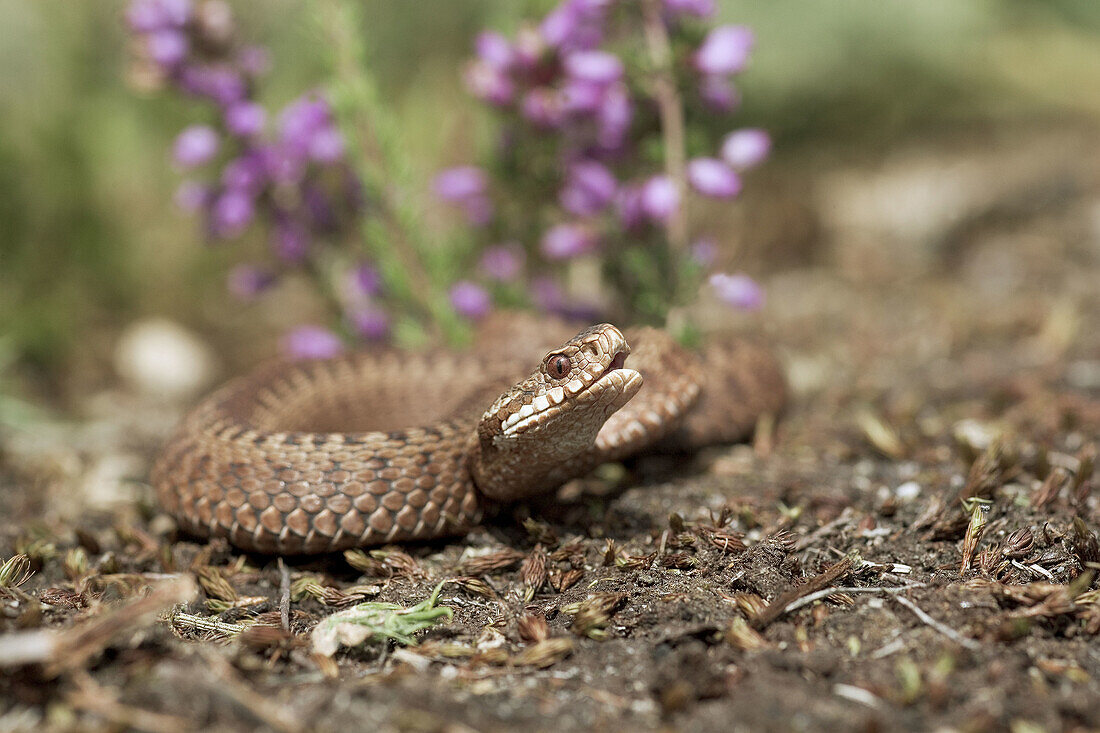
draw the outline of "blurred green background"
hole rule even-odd
[[[0,0],[0,241],[0,341],[39,385],[59,384],[76,366],[103,360],[118,330],[138,316],[155,313],[177,319],[226,344],[250,323],[257,334],[272,334],[271,325],[238,313],[224,293],[224,269],[235,257],[232,246],[216,251],[204,247],[196,222],[175,209],[172,198],[180,176],[169,160],[168,147],[184,124],[202,119],[203,109],[167,94],[142,92],[128,82],[128,43],[121,2],[72,3],[66,0]],[[720,2],[719,21],[750,24],[759,38],[752,66],[739,80],[745,103],[732,125],[759,125],[774,132],[775,165],[793,175],[824,160],[867,158],[924,135],[1051,119],[1100,119],[1100,5],[1096,0],[924,0],[904,2],[873,0],[727,0]],[[406,153],[423,188],[436,168],[474,158],[485,131],[478,108],[457,83],[476,31],[486,26],[511,31],[525,15],[545,12],[551,3],[502,0],[368,0],[364,37],[382,93],[399,121]],[[263,100],[276,107],[324,80],[324,46],[311,4],[286,0],[233,0],[244,35],[271,48],[273,65]]]

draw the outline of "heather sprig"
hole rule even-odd
[[[466,335],[461,312],[451,307],[454,299],[446,291],[457,267],[451,249],[430,240],[422,226],[423,210],[409,193],[413,188],[409,163],[404,154],[399,133],[369,71],[363,41],[357,31],[365,22],[362,5],[354,2],[325,3],[318,11],[321,31],[329,43],[331,79],[326,88],[341,128],[351,139],[349,160],[370,193],[374,207],[358,222],[360,237],[369,249],[395,306],[397,334],[405,344],[421,341],[425,330],[435,330],[450,342],[462,341]]]
[[[705,280],[720,300],[742,310],[761,305],[764,293],[748,275],[708,272],[718,255],[715,237],[696,228],[689,211],[694,199],[732,200],[742,192],[744,172],[764,161],[770,150],[770,137],[760,129],[731,130],[722,140],[710,133],[740,102],[732,79],[747,66],[754,39],[751,29],[734,25],[706,26],[714,11],[713,0],[563,0],[539,22],[523,24],[512,38],[489,30],[474,39],[474,57],[463,72],[468,91],[496,113],[498,142],[482,166],[463,165],[440,171],[433,186],[437,199],[454,207],[488,245],[478,268],[482,285],[500,300],[513,290],[508,284],[524,278],[528,302],[550,311],[662,321],[670,308],[692,302]],[[584,262],[597,264],[604,297],[594,299],[566,286],[593,267]],[[508,246],[507,278],[496,277],[484,258],[498,256]]]
[[[473,41],[475,55],[461,75],[471,94],[495,111],[497,142],[481,166],[461,165],[438,172],[428,197],[419,197],[396,127],[368,68],[361,33],[363,9],[349,0],[324,3],[315,12],[329,51],[330,79],[272,113],[258,99],[270,63],[265,49],[245,43],[225,0],[132,0],[126,18],[140,50],[132,78],[152,87],[172,89],[202,104],[203,117],[181,130],[172,147],[173,160],[186,177],[176,196],[179,206],[200,216],[211,243],[265,236],[267,256],[232,268],[226,285],[240,300],[255,300],[289,277],[307,278],[330,311],[329,323],[300,325],[283,336],[283,349],[299,357],[320,358],[340,352],[348,340],[421,342],[429,332],[452,342],[463,340],[465,323],[483,318],[495,305],[527,305],[574,317],[663,321],[669,309],[692,302],[705,282],[719,299],[742,310],[760,307],[764,293],[748,275],[713,272],[721,241],[698,226],[691,215],[699,199],[732,200],[742,191],[744,173],[767,158],[772,142],[765,131],[750,128],[716,133],[740,100],[732,79],[747,66],[754,39],[750,29],[733,25],[708,26],[714,0],[563,0],[540,21],[523,24],[512,37],[486,30]],[[468,229],[441,244],[423,229],[425,207],[438,201],[454,209]]]
[[[306,324],[287,332],[283,348],[296,357],[319,357],[339,352],[348,337],[375,341],[390,336],[393,313],[415,311],[414,291],[402,267],[385,266],[366,255],[363,240],[382,242],[371,255],[384,255],[398,249],[381,238],[363,237],[364,221],[379,220],[378,211],[384,204],[367,187],[359,167],[352,164],[347,143],[327,94],[309,90],[272,115],[257,99],[269,62],[266,49],[243,43],[230,7],[221,0],[132,0],[125,16],[139,48],[134,77],[155,88],[169,88],[204,105],[204,120],[183,128],[171,148],[175,164],[186,176],[175,198],[180,207],[201,216],[207,240],[212,243],[240,240],[259,232],[268,240],[267,256],[260,261],[240,264],[230,271],[227,284],[231,293],[246,302],[256,298],[289,276],[306,277],[327,305],[333,321],[327,324]],[[366,270],[385,270],[385,284],[356,276]]]

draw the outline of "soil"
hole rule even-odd
[[[406,731],[652,729],[730,730],[927,729],[1050,731],[1100,728],[1100,514],[1093,466],[1100,437],[1100,153],[1094,130],[1026,131],[927,141],[882,160],[772,170],[756,188],[742,231],[747,261],[769,268],[767,308],[756,320],[787,365],[794,401],[774,425],[762,424],[753,444],[712,449],[696,456],[648,456],[565,487],[553,499],[510,508],[467,537],[350,556],[279,560],[181,536],[157,508],[143,473],[175,411],[116,390],[100,396],[98,412],[35,439],[6,435],[0,445],[0,562],[22,552],[27,566],[0,575],[0,729],[238,730],[243,728]],[[438,603],[454,611],[417,635],[418,645],[369,641],[326,658],[312,651],[310,628],[327,615],[361,601],[417,605],[444,579]],[[13,639],[20,639],[27,663],[15,664]],[[783,242],[772,258],[759,242]]]

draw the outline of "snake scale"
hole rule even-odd
[[[761,414],[780,412],[786,399],[785,380],[770,350],[749,341],[727,340],[699,352],[686,351],[663,331],[646,327],[623,332],[609,324],[595,325],[564,341],[557,325],[542,323],[525,336],[503,336],[465,353],[365,353],[314,361],[274,361],[232,381],[199,403],[184,419],[153,466],[151,480],[165,509],[192,535],[225,538],[243,550],[292,555],[329,552],[352,547],[461,534],[480,521],[488,503],[515,500],[549,490],[600,465],[655,447],[687,449],[748,438]],[[561,344],[545,352],[546,342]]]

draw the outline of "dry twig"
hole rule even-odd
[[[787,607],[798,599],[827,587],[852,569],[853,563],[851,558],[847,557],[832,565],[823,572],[799,586],[781,594],[770,603],[753,621],[753,626],[758,630],[762,630],[787,612]]]
[[[894,600],[910,610],[924,623],[952,641],[969,650],[976,651],[982,647],[979,643],[960,634],[952,628],[933,618],[911,601],[903,596],[894,596]]]

